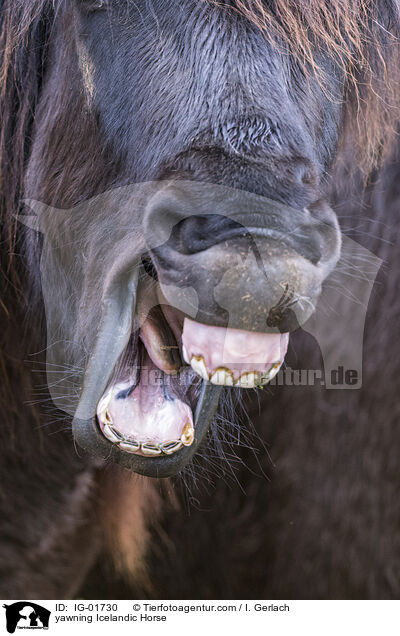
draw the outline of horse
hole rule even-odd
[[[1,0],[0,153],[1,274],[0,301],[1,340],[0,595],[4,598],[216,598],[397,598],[399,590],[397,415],[398,350],[393,335],[399,314],[397,286],[399,232],[395,222],[400,171],[398,140],[400,7],[394,0],[225,1],[35,0]],[[354,311],[328,313],[335,280],[340,299],[355,299]]]

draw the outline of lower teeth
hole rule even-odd
[[[156,456],[161,454],[162,452],[161,448],[157,445],[147,443],[141,445],[141,450],[144,455],[151,456]]]
[[[112,419],[107,409],[101,416],[102,431],[103,435],[111,442],[115,444],[124,451],[137,454],[141,452],[145,456],[171,455],[179,450],[184,446],[190,446],[194,440],[194,430],[189,421],[184,426],[180,440],[172,440],[160,443],[144,442],[140,442],[124,437],[112,424]]]
[[[172,442],[167,442],[162,445],[162,452],[167,455],[171,455],[172,454],[181,448],[182,448],[183,444],[181,441],[174,441]]]
[[[128,452],[134,453],[140,450],[141,446],[141,444],[140,443],[124,441],[119,443],[119,447],[123,450],[127,451]]]

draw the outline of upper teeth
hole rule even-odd
[[[244,388],[253,388],[262,386],[271,381],[273,377],[277,374],[283,362],[274,363],[268,370],[262,372],[258,371],[249,371],[241,374],[239,378],[235,380],[233,371],[225,367],[219,367],[211,374],[207,369],[203,356],[200,355],[192,356],[189,363],[189,357],[185,348],[183,348],[183,355],[184,359],[200,377],[211,382],[212,384],[230,386],[234,386]]]
[[[218,385],[223,385],[234,386],[235,382],[234,381],[233,373],[229,369],[219,368],[213,374],[210,379],[211,383]]]
[[[261,380],[261,374],[259,374],[259,382],[256,382],[257,373],[255,372],[249,372],[241,375],[237,381],[235,386],[238,386],[242,388],[254,388],[254,387],[259,385]]]
[[[201,357],[193,356],[190,363],[194,371],[201,377],[206,380],[209,380],[209,374],[206,367],[204,360],[202,356]]]
[[[186,349],[184,345],[182,347],[182,354],[184,361],[188,364],[190,364],[190,362],[188,354]]]

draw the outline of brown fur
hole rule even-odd
[[[146,565],[146,560],[150,535],[149,520],[154,524],[162,512],[162,498],[160,493],[162,486],[156,481],[151,481],[137,475],[128,473],[116,467],[111,467],[100,479],[100,521],[105,537],[105,541],[112,556],[117,573],[141,586],[149,593],[153,592]]]
[[[373,0],[333,0],[329,2],[318,0],[274,0],[271,4],[260,0],[236,0],[232,3],[215,0],[209,0],[213,4],[222,7],[229,6],[249,19],[257,28],[261,29],[268,39],[286,53],[294,56],[303,72],[315,72],[324,86],[326,80],[318,62],[318,49],[326,48],[329,54],[347,74],[348,82],[347,90],[351,96],[352,111],[348,120],[355,119],[356,125],[352,133],[352,144],[356,140],[359,167],[369,171],[383,155],[387,156],[393,149],[393,136],[400,111],[399,71],[400,61],[397,33],[389,33],[389,44],[386,39],[391,26],[383,23]],[[348,135],[350,131],[344,127],[343,134]]]

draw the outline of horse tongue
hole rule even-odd
[[[235,329],[209,326],[185,318],[182,337],[182,353],[185,360],[203,378],[215,384],[253,388],[267,383],[275,376],[282,364],[287,350],[289,334],[266,334]]]
[[[148,313],[140,328],[140,337],[152,362],[160,369],[168,374],[172,374],[180,370],[181,364],[181,360],[178,347],[174,335],[165,318],[160,306],[152,308]]]
[[[108,389],[99,402],[97,410],[97,416],[101,430],[106,437],[125,451],[143,455],[154,456],[165,454],[171,454],[184,446],[190,446],[194,438],[193,416],[189,406],[170,393],[166,393],[164,382],[165,378],[163,372],[154,365],[147,356],[145,361],[140,370],[139,382],[135,384],[131,381],[117,382]]]

